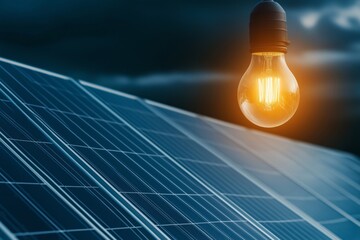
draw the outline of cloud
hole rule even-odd
[[[340,28],[353,31],[360,31],[360,0],[354,0],[353,3],[347,6],[341,6],[337,4],[328,4],[324,6],[318,10],[311,10],[305,11],[300,17],[300,21],[303,26],[308,29],[312,29],[312,28],[316,27],[320,20],[324,19],[328,19]]]
[[[102,84],[113,87],[129,86],[138,87],[156,87],[172,85],[183,84],[197,84],[206,83],[227,81],[231,81],[239,78],[240,77],[228,74],[221,73],[205,72],[175,72],[171,73],[159,73],[141,76],[139,77],[131,77],[123,75],[107,76],[103,76],[97,79],[97,83]]]
[[[360,48],[356,50],[357,45],[354,45],[353,49],[349,50],[326,50],[308,51],[296,56],[291,59],[294,63],[298,63],[298,64],[311,66],[314,65],[320,65],[337,64],[341,63],[343,64],[360,63]]]
[[[309,13],[305,13],[300,19],[301,24],[306,28],[311,29],[309,28],[314,28],[317,24],[320,18],[321,18],[321,14],[317,12],[307,12]]]

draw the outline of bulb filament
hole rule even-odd
[[[279,103],[280,99],[280,78],[276,77],[268,77],[264,78],[258,78],[258,91],[259,103],[263,104],[267,106],[270,106],[276,103]]]

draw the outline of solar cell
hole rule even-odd
[[[206,186],[194,178],[160,152],[154,145],[147,141],[119,118],[93,99],[73,81],[69,80],[60,81],[57,76],[46,74],[17,66],[2,63],[0,74],[3,89],[8,92],[16,92],[10,99],[18,101],[21,108],[28,114],[34,114],[33,118],[72,159],[100,182],[100,186],[106,189],[112,197],[116,194],[123,204],[127,203],[126,208],[140,216],[145,225],[160,237],[187,238],[268,238],[267,232],[232,208],[220,197],[208,190]]]
[[[105,103],[114,111],[139,130],[179,163],[202,180],[206,182],[235,206],[250,214],[255,220],[265,226],[281,238],[320,238],[325,236],[307,222],[301,217],[289,209],[245,177],[221,160],[220,158],[209,151],[152,112],[144,105],[136,99],[128,99],[117,94],[113,94],[108,91],[101,91],[99,88],[88,86],[88,90]],[[125,106],[124,101],[132,101],[131,108]],[[177,120],[183,116],[177,116]]]

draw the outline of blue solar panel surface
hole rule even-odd
[[[198,177],[212,186],[222,195],[235,205],[247,212],[268,229],[281,238],[290,238],[294,239],[299,238],[321,238],[322,234],[298,215],[280,203],[260,188],[240,174],[216,156],[207,150],[152,112],[138,100],[133,99],[129,108],[124,102],[128,103],[130,100],[120,96],[92,88],[88,88],[94,94],[109,106],[114,111],[119,115],[124,118],[145,135],[159,146],[182,165]],[[185,116],[180,114],[180,118]]]
[[[1,129],[0,146],[1,156],[0,181],[1,195],[0,199],[1,219],[2,223],[18,238],[45,237],[54,238],[85,237],[102,239],[101,235],[91,226],[60,199],[55,195],[46,183],[42,181],[6,147],[3,134],[5,129],[11,131],[14,137],[19,137],[23,134],[19,128],[13,128],[13,123],[8,123],[13,119],[9,119],[7,113],[11,112],[11,116],[20,121],[15,124],[27,124],[22,115],[17,113],[12,104],[1,98]],[[38,140],[40,135],[34,133],[34,137]]]
[[[258,149],[259,156],[271,165],[275,167],[285,174],[289,175],[295,182],[304,184],[305,187],[317,193],[318,197],[328,200],[330,205],[335,209],[339,208],[339,212],[344,211],[343,215],[348,218],[359,216],[360,212],[359,204],[360,202],[360,189],[357,183],[359,179],[359,175],[351,167],[353,156],[346,154],[341,154],[336,152],[314,147],[300,143],[296,143],[286,139],[278,138],[275,142],[273,138],[263,134],[260,138],[256,140],[261,145]],[[250,148],[254,147],[255,143],[256,133],[247,134],[247,133],[238,129],[222,126],[229,136],[231,136],[239,142],[244,142],[243,146]],[[272,157],[272,161],[264,155],[271,153]],[[246,144],[244,141],[244,135],[248,135],[245,139],[247,139]],[[280,152],[280,146],[284,149]]]
[[[70,149],[75,152],[78,157],[77,161],[84,161],[91,166],[94,172],[104,179],[134,206],[132,210],[140,211],[157,227],[161,229],[160,233],[176,238],[266,238],[266,235],[254,227],[252,222],[248,221],[230,207],[220,198],[212,193],[203,185],[197,183],[195,179],[185,172],[143,139],[126,125],[96,102],[77,86],[74,81],[56,79],[52,76],[7,64],[2,64],[2,71],[0,76],[6,88],[14,92],[27,108],[35,114],[49,127],[54,136],[58,136],[62,141],[62,147]]]
[[[53,181],[55,186],[77,204],[79,208],[84,209],[88,216],[94,219],[106,232],[110,232],[109,237],[119,238],[125,235],[130,236],[134,239],[146,239],[151,237],[124,209],[118,207],[115,201],[108,197],[101,188],[97,185],[83,172],[54,144],[19,111],[11,102],[5,99],[1,99],[1,119],[3,124],[1,124],[0,133],[4,141],[8,140],[8,145],[11,145],[24,155],[24,159],[27,158],[29,163],[33,163],[38,168],[37,175],[40,171],[44,177]],[[7,177],[11,183],[18,183],[30,187],[38,186],[46,187],[47,183],[42,182],[38,184],[32,182],[34,180],[27,180],[28,174],[24,174],[21,170],[26,168],[22,165],[20,160],[13,157],[11,163],[20,162],[15,167],[10,165],[9,162],[3,161],[2,170],[4,175],[10,173],[15,174],[19,178]],[[22,235],[33,236],[44,235],[43,231],[28,231]],[[18,219],[27,219],[29,214],[25,211],[18,211],[19,216]],[[45,202],[52,200],[46,196],[41,196]],[[68,221],[65,217],[62,221]],[[62,230],[66,233],[66,228]],[[79,232],[85,232],[80,229]]]
[[[79,82],[63,76],[8,61],[3,59],[0,63],[0,154],[0,239],[133,239],[169,238],[186,239],[358,239],[360,235],[359,179],[360,169],[357,158],[351,155],[261,134],[224,123],[209,119],[83,82]]]
[[[300,166],[296,164],[294,160],[289,162],[287,157],[278,158],[278,155],[288,150],[285,145],[273,138],[269,141],[279,149],[269,148],[263,155],[259,157],[259,150],[266,146],[261,140],[265,138],[259,136],[256,138],[254,133],[246,134],[245,130],[233,129],[228,129],[227,134],[232,135],[237,132],[242,132],[239,136],[231,138],[223,135],[224,131],[221,131],[225,126],[217,124],[218,127],[213,127],[208,123],[200,118],[168,110],[163,108],[157,108],[164,114],[173,121],[188,131],[192,133],[211,148],[218,152],[231,163],[235,168],[239,168],[253,176],[278,194],[284,199],[301,210],[317,222],[321,224],[338,236],[345,239],[349,239],[360,235],[359,226],[357,220],[352,219],[336,207],[331,204],[332,199],[343,203],[354,211],[359,211],[360,206],[339,193],[339,192],[322,183],[315,174],[310,174]],[[302,159],[301,155],[295,155],[298,159]],[[323,192],[323,197],[319,196],[319,192]]]

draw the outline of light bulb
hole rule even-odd
[[[238,87],[238,101],[241,111],[249,121],[259,126],[269,128],[281,125],[288,121],[295,113],[299,104],[300,97],[298,84],[294,76],[287,66],[285,59],[285,54],[280,52],[262,52],[258,53],[253,53],[250,65],[249,67],[243,76]]]
[[[298,107],[300,98],[299,89],[296,79],[286,64],[285,57],[289,43],[288,39],[286,19],[286,14],[283,8],[276,2],[272,0],[264,0],[255,6],[251,14],[250,21],[250,42],[252,57],[250,65],[241,79],[238,89],[238,102],[241,110],[247,119],[253,123],[259,126],[268,128],[280,126],[289,120],[294,114]]]

